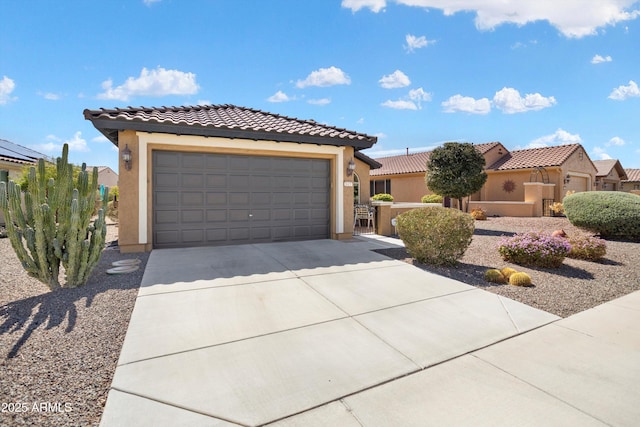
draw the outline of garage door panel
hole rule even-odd
[[[207,188],[227,188],[227,174],[206,174],[206,184]]]
[[[181,184],[183,188],[204,188],[204,178],[202,174],[181,174]]]
[[[330,161],[321,159],[305,159],[197,153],[161,152],[154,151],[152,164],[153,172],[153,225],[154,247],[175,247],[325,238],[329,237]]]
[[[205,204],[203,203],[204,199],[202,192],[181,192],[181,204],[183,207],[196,206],[202,206]]]

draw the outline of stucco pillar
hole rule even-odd
[[[543,216],[543,199],[553,199],[553,195],[555,184],[545,184],[541,182],[524,182],[524,202],[534,202],[533,213],[534,217],[539,217]]]
[[[391,208],[392,202],[372,202],[372,205],[376,207],[377,211],[376,220],[376,226],[377,234],[385,236],[391,236],[393,233],[393,227],[391,223]]]
[[[139,142],[135,131],[131,130],[126,130],[119,133],[118,141],[119,151],[119,180],[118,233],[118,243],[121,252],[141,252],[145,251],[144,245],[140,245],[138,238],[139,234],[138,230],[139,224],[139,181],[138,177],[139,173]],[[131,165],[131,169],[127,170],[122,159],[122,152],[127,146],[131,152],[132,160]]]

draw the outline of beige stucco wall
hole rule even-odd
[[[356,168],[355,173],[359,180],[359,185],[360,199],[359,203],[364,204],[368,203],[371,196],[370,191],[370,175],[369,177],[370,168],[367,164],[357,159],[355,159]],[[355,179],[352,175],[351,180]],[[347,147],[352,150],[354,148]],[[355,200],[354,203],[358,203]]]
[[[98,180],[98,184],[110,187],[110,188],[118,185],[118,174],[113,171],[112,169],[107,167],[99,171]]]
[[[12,180],[17,181],[20,177],[22,173],[22,169],[24,165],[0,160],[0,170],[8,170],[9,179]]]
[[[640,181],[627,181],[623,183],[621,183],[620,191],[629,192],[636,191],[640,190]]]
[[[394,202],[421,202],[422,195],[433,194],[426,186],[424,173],[412,173],[414,174],[388,175],[371,177],[371,181],[380,180],[391,180],[391,194],[394,198]]]
[[[152,249],[153,233],[152,201],[153,187],[152,153],[156,150],[251,155],[261,155],[306,158],[321,158],[331,160],[331,184],[330,223],[331,239],[351,238],[353,229],[353,178],[346,175],[347,166],[353,155],[353,147],[318,146],[310,144],[282,143],[271,141],[259,141],[160,134],[137,133],[133,131],[122,131],[119,135],[119,159],[126,144],[132,152],[132,166],[129,172],[124,167],[124,163],[120,160],[119,171],[120,202],[119,209],[119,245],[122,252],[133,252],[148,251]],[[365,165],[360,165],[362,174],[368,176],[369,172],[364,170]]]

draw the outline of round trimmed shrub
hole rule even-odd
[[[392,195],[385,193],[378,193],[380,194],[375,194],[371,199],[375,201],[393,202],[393,200],[394,200]]]
[[[598,234],[604,238],[618,238],[636,240],[640,240],[640,198],[634,195],[622,192],[612,191],[593,191],[576,193],[563,199],[565,214],[569,221],[575,226],[583,228]]]
[[[476,208],[472,210],[470,214],[476,220],[487,220],[486,211],[485,211],[481,208]]]
[[[419,262],[437,265],[454,265],[462,256],[470,244],[475,227],[473,218],[469,214],[453,209],[435,206],[410,210],[397,216],[397,231],[409,254]]]
[[[540,232],[529,232],[503,238],[500,242],[498,250],[504,260],[510,262],[521,265],[535,266],[546,268],[557,268],[561,266],[565,258],[571,250],[571,246],[567,240],[561,237],[555,237],[549,234]]]
[[[422,196],[421,201],[423,203],[436,203],[441,204],[443,201],[443,197],[439,195],[435,194],[429,194],[431,195],[426,195]]]
[[[531,286],[532,284],[532,280],[530,276],[526,273],[522,272],[518,272],[513,274],[512,274],[509,279],[509,284],[516,286]]]

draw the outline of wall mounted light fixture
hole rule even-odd
[[[125,148],[122,152],[122,159],[124,162],[126,171],[127,170],[131,170],[131,166],[132,156],[131,150],[128,148],[128,144],[126,144]]]
[[[356,165],[353,159],[354,158],[350,159],[349,163],[348,163],[346,172],[347,176],[352,176],[356,167]]]
[[[567,174],[564,179],[564,184],[568,184],[571,180],[571,178],[569,174]]]

